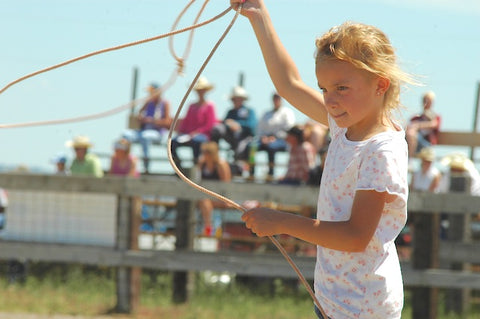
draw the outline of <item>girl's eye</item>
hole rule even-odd
[[[322,93],[326,93],[327,92],[326,88],[323,88],[321,87],[319,88]]]
[[[344,86],[340,86],[336,89],[339,91],[344,91],[348,89],[348,87]]]

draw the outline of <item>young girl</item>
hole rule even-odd
[[[201,155],[197,167],[201,175],[201,181],[212,180],[227,182],[231,181],[231,171],[228,163],[220,157],[218,145],[214,140],[201,144]],[[208,198],[199,200],[198,207],[202,216],[204,229],[203,234],[208,236],[212,235],[212,213],[214,208],[225,208],[228,206],[224,202]]]
[[[320,92],[306,85],[302,80],[294,63],[276,34],[267,10],[262,0],[248,0],[243,4],[242,14],[249,19],[261,48],[268,71],[279,94],[294,106],[314,120],[329,126],[332,140],[328,151],[318,199],[317,220],[266,208],[256,208],[248,211],[242,217],[247,227],[260,236],[287,234],[318,245],[314,287],[316,296],[328,316],[335,319],[352,318],[400,318],[403,304],[403,289],[401,272],[394,241],[406,222],[408,189],[407,178],[408,157],[404,131],[391,117],[391,113],[399,104],[400,85],[404,82],[411,82],[410,77],[397,67],[394,50],[385,34],[376,28],[368,25],[348,23],[333,28],[316,41],[316,75]],[[236,8],[243,0],[231,0],[231,4]]]

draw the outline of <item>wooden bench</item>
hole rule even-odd
[[[476,147],[480,147],[480,133],[476,132],[464,132],[444,131],[440,131],[438,139],[438,145],[453,146],[461,146]]]

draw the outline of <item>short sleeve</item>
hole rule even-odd
[[[399,195],[406,199],[408,190],[407,187],[407,169],[404,152],[404,147],[400,147],[394,148],[391,144],[385,147],[386,142],[383,146],[369,145],[360,163],[357,186],[357,190],[374,190],[380,192],[387,192],[391,194]]]

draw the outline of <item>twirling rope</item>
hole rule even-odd
[[[171,147],[172,141],[172,135],[177,123],[182,109],[195,84],[213,55],[232,27],[242,9],[243,4],[239,4],[234,17],[224,32],[211,51],[194,78],[184,96],[175,115],[168,134],[167,149],[168,159],[174,170],[183,181],[194,188],[206,194],[224,202],[228,205],[242,212],[246,212],[245,208],[230,199],[205,188],[195,183],[186,177],[179,169],[173,160]],[[32,77],[67,65],[93,56],[149,42],[184,32],[207,24],[221,17],[232,9],[229,8],[213,18],[201,23],[182,29],[174,31],[161,35],[93,52],[87,54],[40,70],[21,77],[11,82],[0,90],[0,95],[14,85]],[[90,115],[60,120],[54,120],[0,125],[0,128],[10,128],[31,126],[61,124],[71,122],[81,121],[108,116],[128,108],[146,99],[139,99],[122,106],[103,112]],[[277,248],[295,272],[324,318],[328,318],[309,284],[297,266],[280,243],[272,236],[267,236]],[[182,13],[182,15],[194,1],[192,0],[186,7]],[[204,8],[208,0],[206,0],[201,10]],[[199,13],[195,21],[197,21],[201,13]]]
[[[232,8],[228,8],[216,16],[203,22],[181,29],[153,37],[124,44],[96,51],[74,58],[52,66],[36,71],[21,77],[9,83],[0,90],[0,95],[14,85],[37,75],[62,67],[84,59],[105,53],[122,49],[150,42],[198,28],[214,21],[220,18],[229,12]],[[107,111],[89,115],[64,119],[54,120],[7,124],[1,124],[0,128],[6,128],[27,127],[45,125],[62,124],[100,118],[105,116],[109,116],[122,111],[126,109],[134,107],[137,103],[146,101],[143,99],[132,101],[125,105],[120,107],[116,107]]]
[[[164,85],[162,85],[161,90],[163,92],[171,86],[173,85],[178,75],[182,75],[184,71],[185,61],[189,56],[193,40],[194,29],[191,30],[182,58],[176,54],[175,49],[173,44],[174,36],[169,37],[169,49],[172,56],[177,62],[177,69],[172,73],[170,77]],[[195,2],[195,0],[191,0],[185,7],[178,16],[173,25],[170,31],[174,31],[183,16],[187,11],[191,5]],[[193,23],[195,25],[198,21],[205,8],[209,1],[210,0],[205,0],[196,17]]]
[[[242,212],[248,211],[243,207],[230,199],[205,188],[193,182],[183,174],[177,166],[173,158],[171,146],[172,142],[172,135],[178,121],[182,109],[195,84],[213,55],[234,24],[244,4],[241,4],[237,9],[234,17],[203,63],[186,92],[178,108],[169,131],[167,143],[167,152],[169,161],[174,170],[181,179],[189,185],[198,190],[206,194],[224,202],[228,205]],[[298,267],[291,258],[283,247],[274,236],[267,236],[270,240],[277,248],[295,272],[302,283],[310,295],[312,299],[324,318],[328,318],[315,295],[312,289]]]

